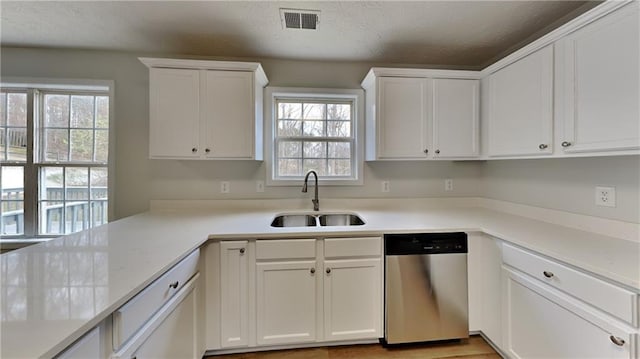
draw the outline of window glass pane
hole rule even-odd
[[[302,133],[302,121],[280,120],[278,122],[278,131],[277,135],[287,137],[296,136],[300,136]]]
[[[327,161],[326,159],[305,159],[303,162],[303,172],[306,173],[311,170],[312,170],[316,171],[319,176],[327,175],[326,171]]]
[[[302,175],[302,167],[301,160],[295,159],[278,159],[278,174],[281,176],[298,176]]]
[[[6,147],[5,145],[6,141],[6,137],[5,136],[6,132],[4,128],[0,128],[0,161],[2,161],[6,160],[5,151],[6,151]]]
[[[330,120],[347,120],[347,121],[351,120],[351,105],[347,104],[327,104],[327,119]]]
[[[7,138],[6,138],[8,146],[7,149],[7,159],[10,161],[26,162],[27,136],[27,128],[13,128],[9,127],[11,128],[7,128]]]
[[[347,142],[328,142],[328,158],[336,158],[349,159],[351,156],[351,143]]]
[[[2,92],[1,94],[0,92],[0,126],[6,126],[6,103],[7,97],[6,93]]]
[[[6,166],[1,168],[0,175],[0,211],[1,229],[0,234],[17,235],[24,233],[24,167]]]
[[[95,135],[95,161],[102,162],[107,162],[108,158],[108,134],[109,136],[108,130],[96,130]]]
[[[45,129],[44,136],[44,156],[46,161],[63,162],[68,161],[69,153],[69,145],[68,130],[53,130]]]
[[[80,231],[88,228],[89,210],[89,201],[67,201],[65,207],[66,218],[65,229],[65,233],[72,233]]]
[[[66,196],[65,198],[67,202],[72,201],[83,200],[87,200],[89,197],[89,185],[88,168],[66,168],[65,178],[66,190]]]
[[[308,120],[321,120],[325,119],[325,111],[326,105],[324,104],[305,103],[303,106],[303,119]]]
[[[323,137],[324,135],[324,122],[326,121],[304,121],[303,124],[303,135],[306,136],[319,137]]]
[[[109,97],[105,96],[96,96],[96,128],[109,128]]]
[[[93,161],[93,130],[75,130],[71,129],[70,161]]]
[[[330,137],[347,137],[347,138],[351,136],[351,122],[347,121],[327,121],[327,136]]]
[[[63,167],[45,167],[41,169],[40,184],[40,200],[47,200],[60,201],[64,200],[63,175]]]
[[[108,203],[105,199],[105,201],[94,201],[90,202],[91,220],[90,227],[94,227],[108,222]]]
[[[69,96],[65,95],[45,95],[44,103],[44,127],[69,127]]]
[[[279,144],[278,156],[282,158],[283,157],[295,157],[299,158],[302,157],[302,143],[298,141],[281,141]]]
[[[328,174],[334,176],[351,176],[351,161],[347,159],[345,160],[330,159],[328,162]]]
[[[93,107],[94,103],[94,96],[71,96],[71,124],[70,124],[72,128],[93,128],[93,121],[94,111]]]
[[[42,201],[40,204],[40,234],[64,234],[64,221],[62,220],[64,217],[64,205],[62,201]]]
[[[302,103],[278,103],[278,119],[302,119]]]
[[[93,200],[108,200],[108,170],[105,168],[90,168],[90,176],[91,194],[90,198]]]
[[[304,158],[327,158],[327,146],[326,142],[304,142]]]
[[[27,95],[24,93],[7,93],[7,122],[8,126],[27,127]]]

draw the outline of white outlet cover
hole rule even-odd
[[[223,193],[229,193],[230,191],[230,185],[228,181],[224,181],[220,182],[220,192]]]
[[[616,198],[615,187],[611,187],[597,186],[595,190],[595,204],[599,206],[610,207],[616,207]]]
[[[382,192],[390,192],[390,182],[388,181],[382,181]]]
[[[453,179],[445,179],[445,191],[453,191]]]
[[[256,192],[264,192],[265,188],[263,187],[265,186],[264,181],[258,180],[260,181],[256,181]]]

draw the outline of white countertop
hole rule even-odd
[[[0,358],[23,358],[50,357],[58,353],[102,320],[193,250],[210,239],[301,237],[319,237],[313,234],[322,231],[322,236],[334,236],[407,232],[452,231],[480,231],[554,258],[620,284],[640,293],[640,243],[575,229],[481,207],[416,205],[416,200],[410,200],[413,205],[399,206],[403,201],[370,201],[349,201],[349,212],[357,212],[365,221],[366,225],[347,227],[321,227],[273,228],[269,226],[275,214],[289,211],[277,211],[262,203],[254,208],[229,206],[214,208],[184,206],[180,209],[149,212],[124,219],[103,226],[4,254],[0,258],[0,295],[1,341]]]

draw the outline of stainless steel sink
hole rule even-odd
[[[271,224],[272,227],[300,227],[317,226],[316,221],[316,216],[310,215],[304,215],[296,214],[294,215],[280,215],[275,217]]]
[[[358,216],[354,214],[327,214],[319,216],[319,222],[321,226],[346,226],[363,225],[364,221]]]

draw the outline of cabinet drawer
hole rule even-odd
[[[169,299],[197,272],[197,268],[199,256],[199,249],[192,253],[133,298],[113,313],[113,346],[115,350],[119,349],[157,310],[163,306],[165,302]]]
[[[558,263],[509,245],[504,245],[503,256],[504,263],[520,270],[548,284],[574,296],[634,326],[638,326],[637,314],[638,296],[631,292],[601,280]]]
[[[382,252],[381,239],[380,237],[364,237],[362,238],[326,238],[324,241],[324,256],[328,258],[350,257],[363,256],[381,256]]]
[[[256,259],[260,260],[279,259],[305,259],[309,258],[314,259],[316,256],[315,239],[287,239],[285,240],[258,240],[256,243]]]

